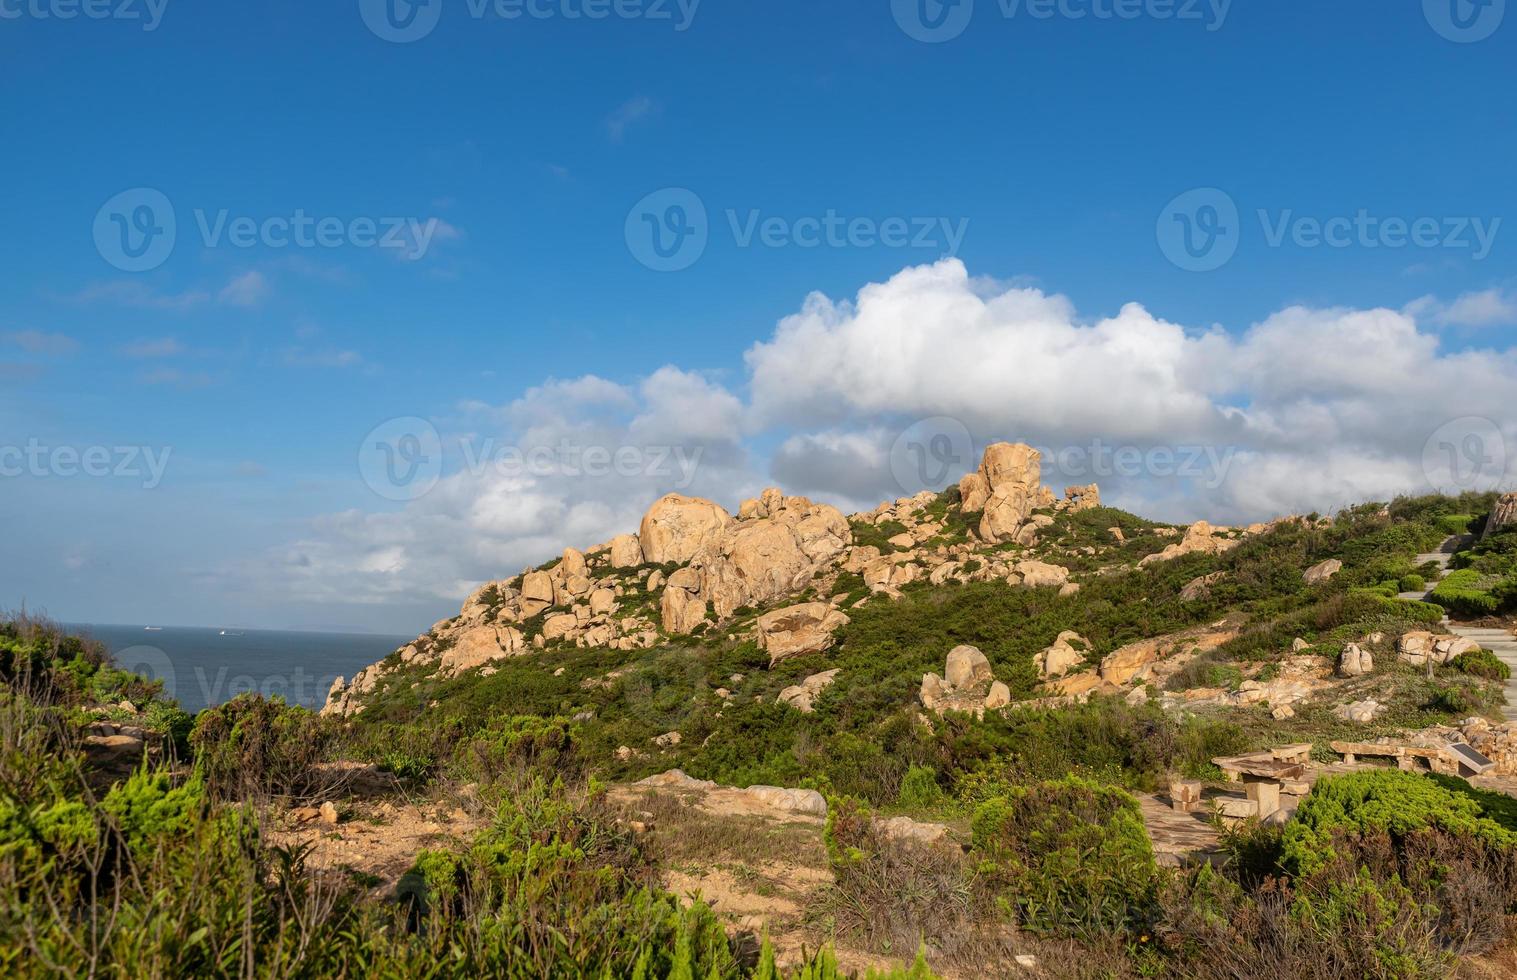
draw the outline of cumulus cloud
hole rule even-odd
[[[1407,310],[1410,315],[1425,319],[1438,326],[1476,328],[1507,325],[1517,323],[1517,296],[1499,288],[1463,293],[1450,302],[1445,303],[1432,296],[1424,296],[1408,305]]]
[[[734,508],[742,495],[756,493],[762,483],[742,439],[743,405],[737,396],[700,374],[668,366],[629,386],[593,376],[548,381],[503,404],[468,402],[457,406],[451,418],[435,420],[444,442],[445,474],[428,493],[396,510],[353,510],[321,517],[297,541],[278,547],[238,572],[257,590],[289,601],[391,603],[429,597],[452,602],[484,580],[511,575],[570,546],[588,547],[635,528],[649,501],[670,490],[713,497]]]
[[[302,540],[271,553],[262,570],[268,583],[313,598],[381,602],[423,594],[452,602],[485,579],[508,575],[569,545],[588,546],[634,528],[650,501],[670,490],[710,497],[730,507],[772,483],[856,510],[917,489],[895,466],[900,433],[926,417],[952,420],[969,444],[952,457],[963,473],[986,442],[1024,440],[1045,449],[1044,478],[1049,485],[1098,482],[1107,501],[1159,518],[1235,522],[1317,510],[1408,492],[1458,488],[1476,466],[1489,478],[1508,466],[1505,446],[1517,447],[1517,351],[1444,351],[1427,310],[1289,307],[1242,329],[1184,327],[1131,302],[1109,316],[1083,318],[1068,298],[1019,283],[973,278],[957,258],[904,270],[845,301],[815,294],[745,354],[746,384],[727,384],[688,365],[668,365],[628,384],[593,376],[549,380],[504,403],[465,403],[439,423],[449,463],[435,490],[397,510],[351,511],[316,520]]]
[[[1444,353],[1437,334],[1420,328],[1416,311],[1287,308],[1238,333],[1182,327],[1130,302],[1109,318],[1081,319],[1069,299],[1040,290],[973,279],[959,259],[908,269],[844,302],[815,294],[746,355],[755,426],[816,428],[822,436],[792,435],[775,456],[776,472],[829,474],[836,493],[855,495],[859,478],[839,456],[853,432],[853,445],[888,446],[877,434],[881,426],[896,432],[920,418],[945,415],[962,423],[976,443],[1017,438],[1049,449],[1049,480],[1098,481],[1119,501],[1140,504],[1163,516],[1244,520],[1432,487],[1423,452],[1442,426],[1495,430],[1517,449],[1511,406],[1517,403],[1517,354],[1510,350]],[[1120,465],[1118,450],[1143,457],[1140,464]],[[1493,444],[1493,462],[1504,462],[1504,448]]]

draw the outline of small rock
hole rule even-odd
[[[1303,573],[1303,580],[1309,585],[1316,585],[1327,581],[1343,569],[1343,561],[1336,559],[1329,559],[1312,566]]]
[[[1274,719],[1278,721],[1286,720],[1295,716],[1295,710],[1289,705],[1281,705],[1272,709],[1271,714]]]
[[[682,735],[677,731],[672,731],[651,739],[658,748],[670,748],[679,745],[682,741]]]
[[[328,801],[321,804],[319,810],[319,819],[322,824],[329,826],[335,826],[339,821],[339,814],[337,808],[334,803]]]

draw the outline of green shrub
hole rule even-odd
[[[1473,569],[1462,569],[1450,573],[1436,585],[1429,595],[1430,600],[1452,613],[1477,617],[1496,614],[1502,601],[1481,585],[1485,576]]]
[[[1012,789],[1007,795],[989,800],[978,808],[973,819],[972,855],[980,860],[982,873],[998,890],[1025,929],[1054,933],[1093,934],[1125,931],[1144,924],[1152,914],[1159,874],[1137,800],[1120,789],[1073,776]]]
[[[189,739],[198,770],[203,774],[208,791],[220,799],[251,795],[301,796],[313,788],[317,763],[321,761],[330,736],[328,727],[317,715],[301,706],[287,706],[279,696],[269,699],[257,694],[244,694],[218,707],[205,709],[198,715]]]
[[[1436,527],[1442,532],[1448,535],[1461,535],[1468,532],[1476,516],[1469,514],[1451,514],[1439,517],[1436,521]]]
[[[1335,859],[1338,836],[1362,836],[1372,832],[1389,834],[1393,840],[1421,830],[1435,829],[1449,834],[1473,838],[1490,848],[1509,848],[1517,843],[1517,835],[1482,815],[1480,806],[1466,795],[1456,794],[1419,775],[1395,770],[1384,770],[1325,777],[1317,782],[1285,829],[1282,845],[1282,867],[1295,875],[1308,875]]]
[[[1511,677],[1510,667],[1489,650],[1481,649],[1460,654],[1449,663],[1451,667],[1463,673],[1491,680],[1504,681]]]
[[[936,771],[929,767],[912,765],[902,780],[899,801],[900,805],[907,808],[920,810],[933,808],[942,802],[944,795],[938,780]]]
[[[1411,573],[1402,577],[1398,583],[1398,587],[1401,592],[1424,592],[1426,589],[1426,581],[1422,575],[1415,573]]]

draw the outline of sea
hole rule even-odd
[[[249,692],[281,697],[288,703],[320,709],[335,677],[351,678],[359,670],[389,654],[415,637],[354,633],[86,624],[69,624],[68,631],[91,637],[105,645],[122,668],[163,681],[165,694],[177,700],[191,714]]]

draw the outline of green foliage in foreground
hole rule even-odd
[[[1477,617],[1496,614],[1503,602],[1486,587],[1486,577],[1475,569],[1462,569],[1449,573],[1429,594],[1429,599],[1454,614]]]
[[[1420,775],[1393,769],[1326,777],[1317,782],[1288,825],[1282,840],[1281,864],[1288,872],[1305,876],[1329,864],[1336,855],[1336,836],[1384,833],[1396,840],[1426,829],[1471,838],[1490,848],[1508,849],[1517,843],[1517,835],[1483,814],[1481,805],[1466,794],[1455,793]]]
[[[1119,789],[1074,776],[1015,788],[982,804],[974,814],[972,851],[980,867],[1024,927],[1036,931],[1083,934],[1128,931],[1142,924],[1151,912],[1158,883],[1158,869],[1137,800]]]

